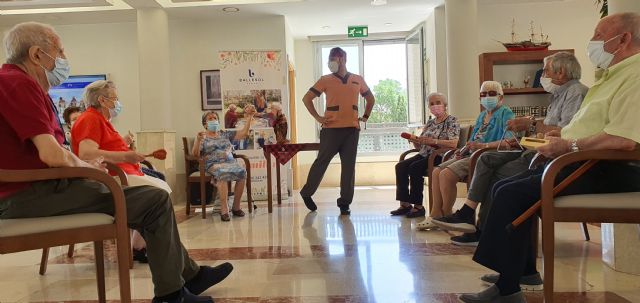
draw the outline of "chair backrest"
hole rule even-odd
[[[184,155],[185,157],[185,168],[187,171],[187,176],[188,176],[192,173],[198,171],[198,162],[196,161],[191,161],[187,158],[191,153],[191,149],[194,143],[195,139],[194,137],[182,137]]]
[[[466,145],[467,141],[468,142],[471,135],[473,129],[473,125],[468,125],[464,126],[461,126],[457,148],[461,148]]]

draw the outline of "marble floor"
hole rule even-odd
[[[489,271],[471,261],[473,248],[456,246],[449,243],[450,233],[439,231],[417,231],[412,228],[419,219],[409,219],[389,216],[387,212],[395,207],[393,187],[358,187],[351,217],[340,216],[334,201],[339,191],[333,188],[321,189],[315,197],[320,209],[314,213],[309,213],[297,195],[275,208],[272,214],[267,213],[265,203],[258,202],[258,211],[243,218],[232,218],[232,222],[221,222],[218,216],[209,216],[205,221],[198,215],[186,216],[182,205],[176,206],[181,236],[192,257],[200,263],[213,265],[229,260],[236,268],[229,278],[206,292],[220,302],[376,302],[380,303],[427,302],[457,302],[457,293],[478,291],[485,287],[478,278]],[[96,302],[97,297],[91,245],[78,245],[73,259],[64,255],[65,246],[52,249],[47,275],[38,276],[40,250],[0,256],[0,302]],[[614,271],[601,262],[600,229],[590,225],[592,240],[585,242],[578,224],[559,224],[557,229],[556,252],[556,302],[640,302],[640,277]],[[149,270],[146,265],[136,263],[131,273],[132,295],[136,302],[149,302],[153,295]],[[107,295],[109,300],[118,300],[118,281],[112,246],[107,244]],[[532,292],[527,294],[528,302],[542,302],[542,292]]]

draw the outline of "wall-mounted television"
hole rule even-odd
[[[64,82],[58,86],[50,88],[49,93],[58,111],[61,120],[62,122],[62,114],[67,107],[74,106],[80,107],[81,111],[85,111],[86,107],[83,101],[83,96],[84,88],[91,83],[98,80],[106,80],[106,74],[99,74],[97,75],[72,75]]]

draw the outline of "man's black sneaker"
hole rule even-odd
[[[144,249],[136,250],[138,249],[133,249],[133,260],[142,263],[148,263],[148,260],[145,247]]]
[[[519,282],[521,289],[528,291],[539,291],[543,290],[543,281],[539,273],[536,273],[531,275],[521,277]],[[495,284],[498,280],[500,276],[499,274],[484,274],[480,279],[484,282],[488,284]]]
[[[311,211],[315,211],[317,210],[317,206],[314,201],[311,197],[307,197],[301,196],[303,199],[305,206]]]
[[[454,213],[450,215],[438,218],[433,219],[432,223],[438,226],[443,229],[453,231],[458,231],[466,233],[476,233],[475,220],[474,216],[467,218],[462,217],[460,209]]]
[[[423,217],[426,215],[426,211],[424,207],[422,208],[417,208],[415,207],[412,209],[416,211],[411,211],[406,214],[406,218],[414,218]]]
[[[477,246],[479,242],[479,233],[473,232],[475,233],[464,233],[463,235],[459,236],[455,236],[450,238],[451,241],[454,245],[463,246],[477,247]]]
[[[349,205],[345,205],[347,206],[339,206],[340,210],[340,215],[350,215],[350,210]]]

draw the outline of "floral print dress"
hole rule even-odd
[[[206,137],[201,141],[200,152],[200,156],[204,158],[205,162],[205,169],[207,173],[213,177],[212,182],[223,181],[234,181],[246,179],[246,169],[239,165],[232,155],[233,147],[231,140],[236,136],[236,131],[220,131],[218,138]]]

